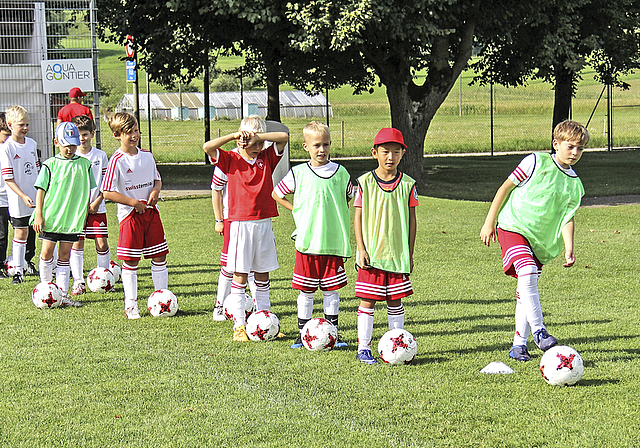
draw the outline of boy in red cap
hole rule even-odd
[[[69,92],[70,103],[61,108],[57,116],[57,124],[64,122],[70,122],[76,116],[85,115],[93,119],[92,113],[90,109],[82,104],[83,99],[86,95],[79,87],[73,87]]]
[[[418,196],[414,179],[398,171],[397,167],[406,150],[402,133],[395,128],[383,128],[377,133],[371,153],[378,162],[378,167],[372,171],[364,174],[357,179],[358,186],[354,202],[355,212],[355,235],[357,244],[356,265],[358,271],[354,295],[362,300],[357,312],[358,346],[357,359],[366,364],[372,364],[376,362],[371,352],[371,345],[374,317],[374,306],[377,301],[387,301],[389,329],[404,328],[404,309],[401,299],[414,293],[408,276],[413,269],[413,256],[416,233],[416,221],[415,208],[418,204]]]

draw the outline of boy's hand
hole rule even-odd
[[[358,266],[363,269],[367,269],[371,267],[369,263],[370,263],[370,258],[368,253],[365,249],[364,251],[360,251],[358,255]]]
[[[33,225],[32,226],[36,234],[38,234],[42,232],[44,227],[44,221],[43,216],[39,214],[35,216]]]
[[[496,235],[495,226],[485,223],[482,228],[480,233],[480,237],[483,243],[489,248],[491,242],[496,242]]]
[[[573,251],[572,250],[568,251],[565,251],[565,255],[566,263],[562,265],[565,267],[569,267],[573,266],[576,260],[575,259],[575,255]]]
[[[220,235],[224,235],[224,223],[222,222],[216,222],[215,225],[215,231]]]
[[[251,145],[251,141],[255,135],[255,133],[248,131],[241,131],[237,133],[237,144],[239,148],[243,149]]]
[[[135,212],[139,214],[143,214],[146,212],[147,208],[147,204],[144,203],[140,201],[136,201],[138,202],[134,205]]]
[[[159,194],[160,194],[159,190],[153,189],[150,193],[150,194],[147,201],[147,206],[152,207],[156,205],[159,199]]]
[[[31,208],[35,208],[35,204],[32,199],[29,196],[25,195],[21,197],[22,198],[26,205]]]
[[[99,204],[90,203],[88,207],[88,213],[91,214],[96,214],[99,206]]]

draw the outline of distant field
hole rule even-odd
[[[490,86],[470,86],[472,72],[465,72],[437,113],[432,122],[425,140],[425,153],[436,154],[500,151],[527,151],[547,149],[550,141],[553,100],[552,85],[539,81],[531,82],[526,87],[512,88],[494,86],[494,103],[493,130],[491,126]],[[328,119],[332,134],[334,156],[359,156],[368,154],[373,137],[379,128],[391,125],[389,107],[384,87],[376,87],[372,94],[353,95],[352,87],[344,86],[327,93],[334,115]],[[203,160],[204,125],[202,121],[181,122],[163,121],[151,121],[152,147],[158,161],[167,163],[184,162],[198,162]],[[634,74],[624,78],[632,87],[627,91],[613,90],[613,134],[614,147],[636,147],[640,141],[640,74]],[[588,127],[592,137],[589,147],[603,147],[607,145],[606,122],[606,95],[599,100],[603,87],[593,80],[593,72],[585,71],[574,101],[573,118],[585,124],[591,119]],[[124,93],[133,89],[125,81],[124,62],[119,60],[125,50],[118,45],[101,43],[99,68],[101,80],[110,88],[110,96],[103,96],[103,104],[115,106]],[[313,118],[290,119],[282,118],[291,131],[291,155],[295,158],[303,158],[301,131],[304,125]],[[211,136],[232,132],[238,128],[239,121],[218,120],[211,123]],[[218,65],[225,70],[242,64],[242,58],[220,58]],[[165,91],[162,87],[152,82],[148,88],[152,92]],[[202,78],[197,78],[191,84],[202,91]],[[109,153],[112,143],[107,136],[102,144]],[[140,82],[140,93],[146,93],[146,82]],[[143,134],[148,134],[148,123],[141,123]],[[141,70],[138,78],[144,81],[147,75]],[[143,145],[148,147],[148,137],[143,136]],[[326,122],[325,117],[314,117]],[[291,89],[285,85],[282,89]]]

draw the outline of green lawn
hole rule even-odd
[[[574,388],[553,388],[542,380],[538,368],[541,352],[532,346],[533,361],[521,364],[506,358],[512,338],[515,282],[501,273],[499,246],[484,247],[477,236],[489,204],[485,203],[420,197],[415,269],[411,278],[416,293],[406,300],[406,328],[418,338],[418,354],[413,366],[361,365],[355,359],[357,299],[353,296],[354,273],[351,260],[347,261],[349,285],[342,290],[340,329],[350,348],[318,354],[289,348],[296,333],[296,294],[290,287],[294,258],[291,215],[283,209],[274,224],[281,268],[272,274],[272,310],[279,316],[287,338],[268,343],[231,343],[231,323],[211,321],[221,237],[213,232],[209,198],[168,200],[160,208],[169,244],[170,288],[177,294],[185,316],[156,320],[144,312],[142,320],[131,322],[123,317],[121,285],[116,294],[86,294],[84,308],[37,310],[28,298],[36,280],[30,276],[22,286],[0,283],[0,323],[2,327],[0,409],[0,445],[10,447],[58,447],[295,446],[547,447],[586,446],[637,446],[640,442],[638,329],[640,306],[634,298],[640,291],[640,284],[634,280],[640,256],[634,248],[639,244],[640,206],[582,209],[577,214],[577,264],[566,270],[557,259],[545,267],[541,282],[541,295],[546,325],[561,342],[577,348],[586,362],[585,378]],[[504,361],[516,371],[511,375],[483,375],[479,371],[491,361]],[[142,262],[139,273],[141,304],[152,291],[148,262]],[[378,306],[375,319],[374,344],[386,330],[386,311]],[[114,205],[108,204],[112,248],[116,247]],[[95,252],[89,246],[84,255],[87,272],[95,263]],[[316,316],[322,313],[316,297]]]

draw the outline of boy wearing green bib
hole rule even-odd
[[[384,128],[379,131],[374,140],[372,155],[378,162],[378,167],[358,178],[358,186],[354,201],[355,213],[354,223],[357,246],[356,265],[358,271],[354,295],[361,300],[357,313],[358,347],[357,359],[367,365],[377,362],[371,352],[375,302],[386,301],[387,305],[389,329],[404,329],[404,308],[401,299],[414,293],[408,276],[413,269],[413,255],[416,233],[416,221],[415,208],[418,204],[418,197],[414,179],[398,171],[398,166],[406,149],[402,132],[393,128]]]
[[[564,245],[566,262],[563,266],[570,267],[575,263],[574,244],[574,215],[579,207],[584,191],[583,185],[572,167],[578,162],[590,137],[586,128],[574,121],[568,120],[558,124],[554,130],[553,141],[554,153],[535,153],[525,157],[497,192],[480,233],[481,240],[488,246],[498,238],[502,250],[504,273],[517,278],[517,282],[514,341],[509,353],[510,358],[520,361],[529,361],[531,357],[527,349],[528,336],[531,332],[535,343],[543,352],[557,344],[558,340],[549,334],[544,326],[538,289],[538,282],[542,267],[560,254]]]
[[[292,287],[300,291],[297,300],[299,336],[290,348],[302,348],[302,328],[312,318],[314,293],[319,288],[323,294],[323,306],[325,318],[337,327],[340,297],[338,291],[348,283],[343,260],[352,256],[350,241],[350,215],[348,203],[353,195],[353,188],[348,171],[342,166],[329,160],[331,141],[329,127],[323,123],[316,121],[307,124],[303,130],[304,141],[303,146],[310,156],[310,162],[294,166],[274,189],[272,196],[278,203],[292,212],[296,226],[295,244],[296,250],[296,257]],[[345,347],[349,345],[338,336],[335,347]],[[286,195],[295,192],[293,203],[286,199]]]

